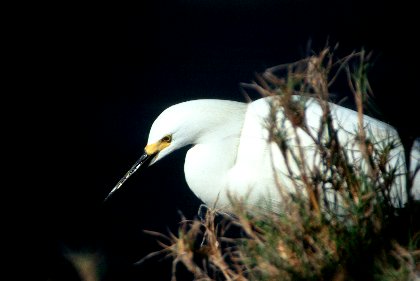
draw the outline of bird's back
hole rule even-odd
[[[300,128],[294,128],[281,109],[276,114],[277,132],[281,133],[290,149],[288,153],[284,154],[272,137],[272,129],[270,133],[270,119],[273,119],[272,111],[274,99],[270,97],[260,99],[249,104],[244,120],[235,164],[230,171],[227,189],[232,194],[243,198],[251,204],[258,204],[262,200],[269,203],[282,201],[285,194],[297,192],[295,182],[290,179],[290,173],[296,177],[300,177],[303,170],[309,174],[313,173],[317,169],[322,171],[322,161],[313,139]],[[406,202],[405,179],[406,170],[403,147],[396,131],[386,123],[364,115],[364,125],[367,136],[376,146],[383,146],[390,141],[394,141],[396,145],[390,154],[389,167],[397,167],[397,174],[391,195],[394,205],[399,207]],[[349,162],[355,166],[363,165],[359,145],[356,139],[358,124],[357,112],[334,104],[330,104],[334,127],[338,130],[338,139],[346,150]],[[323,111],[318,101],[312,98],[305,98],[306,102],[305,117],[307,126],[312,134],[316,137],[320,128]],[[298,147],[302,148],[304,165],[293,160],[291,150],[299,157],[299,151]],[[298,144],[296,136],[300,139]],[[285,154],[288,161],[286,165]]]

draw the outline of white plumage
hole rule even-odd
[[[296,192],[296,188],[290,179],[283,155],[278,146],[270,137],[268,126],[272,105],[278,101],[275,97],[267,97],[248,103],[210,99],[187,101],[170,107],[161,113],[152,125],[145,153],[110,193],[111,194],[144,163],[147,158],[152,158],[150,164],[155,163],[174,151],[187,145],[194,145],[187,152],[184,169],[187,183],[193,192],[208,206],[229,210],[230,202],[227,194],[246,199],[249,204],[256,204],[260,201],[280,202],[284,199],[279,193]],[[394,141],[396,145],[390,153],[389,166],[397,168],[397,175],[391,193],[392,203],[399,208],[407,201],[406,186],[406,167],[403,147],[396,130],[387,124],[364,115],[364,124],[366,135],[375,145],[380,146],[389,141]],[[354,139],[358,128],[358,117],[355,111],[330,103],[331,113],[334,126],[338,131],[338,139],[346,147],[348,160],[356,167],[363,164],[358,142]],[[312,138],[299,127],[296,131],[280,109],[275,116],[277,126],[276,130],[287,137],[287,142],[292,151],[298,152],[297,147],[299,146],[304,150],[305,170],[310,173],[317,169],[322,170],[321,157]],[[321,123],[322,109],[318,100],[311,98],[294,97],[294,99],[305,103],[305,119],[310,132],[316,136]],[[303,166],[289,159],[293,175],[299,176]],[[296,133],[301,143],[296,143]]]

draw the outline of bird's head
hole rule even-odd
[[[107,198],[123,185],[122,184],[142,166],[146,166],[151,165],[178,149],[188,145],[200,143],[207,143],[215,140],[219,140],[234,135],[238,135],[242,126],[243,117],[247,104],[230,101],[204,99],[184,102],[172,106],[163,111],[154,122],[150,130],[148,141],[143,154],[132,167],[110,192]]]
[[[142,155],[125,175],[121,179],[108,195],[105,200],[107,200],[114,192],[120,188],[127,179],[137,171],[140,167],[152,165],[177,149],[184,147],[185,145],[192,144],[196,135],[191,132],[197,132],[193,122],[188,122],[189,119],[187,115],[190,110],[186,111],[183,104],[179,104],[168,108],[162,112],[154,122],[150,130],[147,144]]]
[[[144,149],[144,154],[151,158],[149,166],[162,159],[176,150],[194,142],[194,137],[192,133],[193,131],[197,131],[185,112],[180,105],[175,105],[163,111],[153,123],[149,133],[147,144]]]

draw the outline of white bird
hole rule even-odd
[[[231,204],[228,193],[236,197],[246,198],[248,204],[258,204],[262,201],[273,202],[282,202],[282,192],[297,192],[289,175],[284,158],[278,145],[271,139],[268,125],[272,106],[279,100],[274,97],[265,97],[249,103],[212,99],[205,99],[188,101],[171,106],[162,112],[153,123],[143,155],[110,192],[107,198],[122,186],[125,181],[144,163],[151,165],[178,149],[192,144],[186,155],[184,168],[187,184],[197,197],[209,206],[228,211]],[[392,141],[396,144],[391,152],[388,165],[397,169],[397,175],[390,195],[395,206],[400,207],[407,201],[406,184],[406,170],[404,150],[396,130],[389,125],[365,115],[363,119],[367,139],[375,139],[375,144],[380,145],[385,142]],[[349,151],[347,155],[354,166],[362,165],[361,154],[355,137],[358,127],[358,114],[354,111],[329,102],[334,125],[338,132],[338,139]],[[293,150],[299,146],[303,148],[307,171],[311,172],[322,167],[321,158],[315,147],[314,140],[300,128],[294,128],[281,109],[275,115],[278,132],[287,135],[289,145]],[[295,96],[294,100],[305,104],[305,122],[310,132],[317,136],[323,112],[319,101],[313,98]],[[300,166],[295,163],[290,163],[293,174],[299,176]],[[296,134],[300,139],[300,143],[296,143]]]

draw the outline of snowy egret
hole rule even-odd
[[[230,200],[228,194],[244,198],[251,204],[256,204],[262,200],[273,202],[281,202],[282,198],[278,186],[282,187],[287,192],[296,192],[289,175],[290,171],[286,168],[285,159],[278,145],[271,139],[268,120],[272,114],[271,108],[276,101],[276,97],[265,97],[249,103],[224,100],[206,99],[188,101],[171,106],[162,112],[154,122],[151,128],[147,144],[141,157],[110,192],[107,198],[122,186],[125,181],[144,163],[151,165],[178,149],[188,145],[193,145],[186,154],[184,169],[187,183],[190,188],[205,204],[229,211]],[[404,150],[396,130],[389,125],[365,115],[363,120],[367,138],[374,139],[376,144],[387,141],[394,141],[394,146],[389,155],[389,167],[395,167],[397,175],[390,195],[394,205],[400,207],[407,201],[407,195],[405,190],[406,170]],[[357,112],[329,102],[334,127],[338,129],[338,139],[350,151],[347,156],[353,165],[361,165],[361,155],[358,143],[355,138],[358,126],[358,116]],[[278,131],[287,136],[290,148],[303,147],[308,171],[321,168],[321,158],[314,148],[314,139],[301,129],[294,130],[291,123],[280,109],[275,115]],[[294,100],[303,104],[305,108],[305,122],[310,131],[316,135],[320,126],[323,112],[319,99],[294,96]],[[298,175],[302,169],[296,163],[290,165],[294,175]],[[294,141],[296,135],[300,138],[299,144]]]

